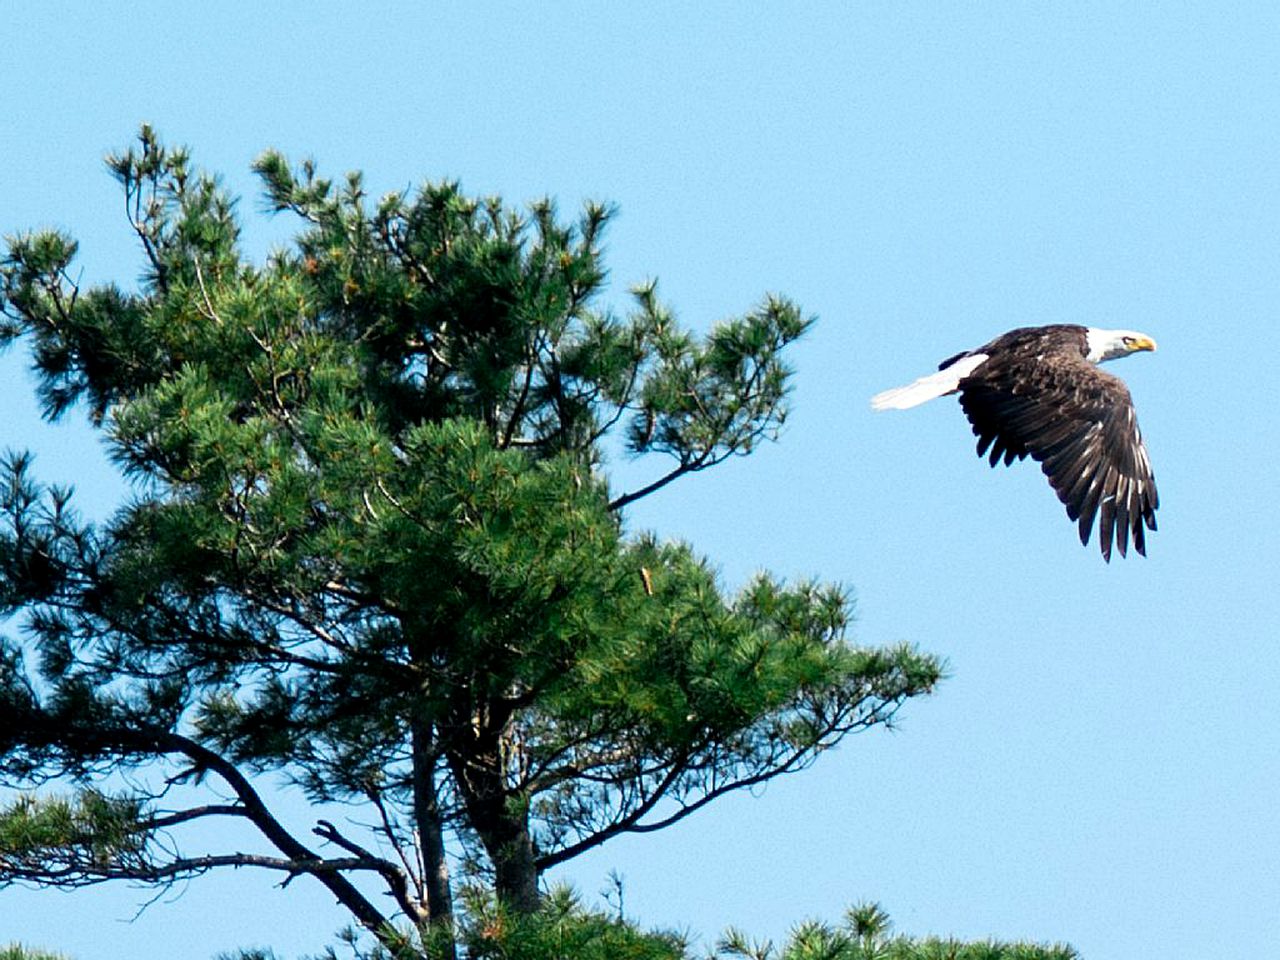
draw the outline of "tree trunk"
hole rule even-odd
[[[540,901],[535,853],[528,825],[527,799],[512,794],[507,790],[504,759],[500,736],[492,730],[472,728],[462,744],[449,750],[450,767],[466,807],[469,821],[479,837],[495,870],[495,890],[500,901],[518,912],[529,913],[537,909]]]
[[[423,872],[423,881],[428,921],[433,926],[443,925],[452,928],[453,916],[453,902],[435,776],[435,768],[438,758],[432,728],[428,723],[415,719],[412,724],[413,778],[415,813]],[[455,953],[451,942],[446,960],[453,960]]]
[[[518,820],[510,816],[504,817],[492,837],[482,837],[495,866],[495,889],[501,901],[520,913],[531,913],[539,907],[540,897],[534,850],[523,810]]]

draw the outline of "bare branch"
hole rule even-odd
[[[131,747],[187,756],[198,768],[212,770],[228,785],[237,797],[246,817],[256,826],[260,833],[285,855],[285,860],[276,863],[287,863],[289,872],[313,874],[346,906],[365,928],[376,934],[387,926],[388,920],[342,873],[347,869],[378,869],[366,861],[326,861],[291,834],[272,813],[245,775],[228,760],[194,740],[173,732],[157,728],[126,729],[117,728],[87,732],[90,737],[96,736],[105,743],[113,742]]]
[[[659,490],[685,474],[697,471],[703,467],[710,452],[701,455],[697,460],[683,463],[678,467],[664,476],[636,491],[622,495],[609,502],[608,508],[612,511],[617,511],[631,503]]]
[[[143,825],[149,830],[155,830],[162,829],[205,817],[226,816],[245,817],[246,813],[243,807],[233,804],[211,804],[154,817],[145,821]]]
[[[401,910],[412,920],[416,922],[422,919],[420,908],[409,895],[410,888],[409,876],[396,865],[372,852],[341,834],[331,821],[321,819],[313,829],[313,833],[355,855],[361,869],[376,871],[382,876]]]

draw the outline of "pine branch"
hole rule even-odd
[[[376,934],[386,928],[388,920],[344,875],[344,871],[357,869],[381,871],[378,866],[367,861],[354,859],[327,861],[298,840],[271,812],[259,794],[242,772],[225,758],[192,739],[165,729],[143,726],[126,728],[95,725],[88,728],[59,729],[53,732],[60,738],[72,737],[84,750],[106,752],[122,749],[152,754],[178,754],[186,757],[200,770],[213,771],[229,786],[239,801],[235,815],[249,820],[267,840],[283,854],[285,858],[268,858],[248,864],[288,870],[291,874],[307,873],[319,879],[367,929]],[[148,880],[181,874],[177,867],[166,867],[161,873],[147,874],[147,868],[139,868],[125,875],[125,879]],[[235,854],[220,858],[194,858],[210,867],[234,864]],[[49,882],[56,882],[58,878],[52,875]]]
[[[410,895],[411,876],[396,865],[342,835],[330,820],[318,820],[313,833],[355,855],[354,862],[360,864],[358,869],[374,871],[381,875],[401,910],[411,921],[416,923],[424,919],[418,905]]]
[[[246,816],[244,808],[233,804],[209,804],[149,818],[139,824],[148,832],[152,832],[195,820],[210,817],[239,817]]]
[[[674,470],[636,491],[622,495],[612,500],[608,505],[609,510],[615,512],[632,503],[657,491],[685,474],[701,469],[706,455],[698,460],[687,463],[682,463]]]

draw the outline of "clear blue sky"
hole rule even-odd
[[[907,933],[1071,941],[1091,960],[1260,957],[1280,943],[1280,705],[1276,378],[1280,279],[1280,13],[1273,3],[964,2],[428,4],[228,3],[207,7],[139,1],[9,5],[0,68],[0,230],[57,225],[81,238],[85,281],[134,278],[140,263],[102,157],[148,120],[247,195],[241,209],[255,254],[286,237],[291,224],[263,219],[247,166],[266,146],[313,157],[331,174],[363,167],[377,192],[447,175],[518,201],[553,194],[567,211],[591,197],[621,204],[609,244],[615,295],[653,275],[685,321],[700,327],[749,307],[767,290],[794,296],[820,323],[796,355],[795,414],[779,444],[663,491],[630,513],[631,525],[690,540],[737,586],[756,569],[848,582],[860,598],[856,640],[873,645],[907,639],[949,658],[953,676],[931,700],[908,705],[899,731],[856,736],[804,774],[721,804],[661,835],[617,841],[558,875],[593,897],[612,867],[625,876],[628,913],[712,938],[728,923],[774,938],[808,915],[834,919],[855,900],[878,899]],[[968,427],[954,400],[873,416],[866,399],[1012,326],[1066,321],[1146,330],[1161,348],[1111,367],[1131,384],[1164,501],[1148,557],[1103,564],[1096,548],[1084,549],[1040,473],[1028,463],[996,473],[974,456]],[[147,893],[103,888],[71,895],[0,890],[0,944],[14,937],[96,960],[204,958],[237,945],[270,945],[287,958],[320,948],[345,919],[315,884],[276,890],[266,876],[204,878],[128,923]],[[26,358],[17,350],[3,360],[4,445],[35,448],[43,477],[77,483],[89,513],[105,513],[122,490],[79,417],[51,427],[34,416]]]

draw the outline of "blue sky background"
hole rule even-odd
[[[263,217],[248,164],[266,146],[317,159],[327,173],[363,168],[375,193],[445,176],[516,201],[552,194],[569,213],[588,197],[621,205],[609,242],[614,301],[651,275],[684,320],[698,328],[751,307],[766,290],[790,294],[820,322],[796,353],[795,413],[780,443],[669,488],[632,509],[630,526],[692,541],[736,587],[758,569],[847,582],[859,596],[858,642],[911,641],[948,657],[953,675],[932,699],[905,708],[900,730],[855,736],[807,773],[725,802],[663,834],[614,842],[556,874],[593,898],[617,869],[632,917],[713,938],[729,923],[775,939],[805,916],[833,919],[859,899],[880,900],[904,933],[1071,941],[1090,960],[1259,957],[1280,942],[1280,745],[1276,365],[1280,291],[1280,9],[1270,3],[937,2],[624,4],[226,3],[213,7],[138,0],[129,4],[47,3],[8,6],[0,65],[0,232],[57,225],[80,238],[85,282],[133,279],[141,265],[102,153],[125,145],[145,119],[242,193],[248,248],[259,257],[294,228]],[[867,399],[1010,327],[1055,321],[1139,328],[1161,348],[1111,367],[1131,384],[1164,502],[1148,553],[1109,564],[1077,543],[1073,527],[1034,465],[993,472],[978,458],[955,401],[873,416]],[[72,894],[0,890],[0,934],[88,958],[204,958],[234,946],[272,945],[283,958],[318,950],[346,919],[318,886],[243,873],[200,879],[130,922],[147,892],[104,888]],[[51,427],[35,415],[27,359],[19,349],[0,362],[3,445],[35,448],[43,478],[77,483],[85,511],[103,516],[123,492],[79,415]],[[616,464],[627,479],[659,467]]]

